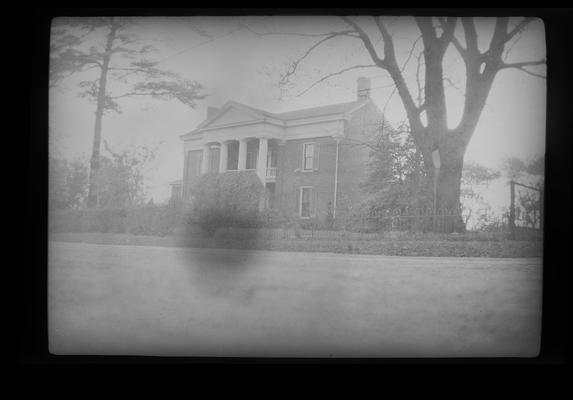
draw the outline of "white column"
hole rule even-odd
[[[204,174],[208,172],[209,166],[210,146],[206,143],[203,147],[202,159],[201,168],[201,174]]]
[[[257,173],[263,184],[266,182],[267,156],[268,156],[268,138],[259,138],[259,146],[257,162]]]
[[[247,143],[247,142],[246,138],[239,140],[238,165],[238,170],[243,172],[246,168]]]
[[[221,142],[220,148],[219,163],[219,173],[223,173],[226,172],[227,168],[228,152],[228,142]]]

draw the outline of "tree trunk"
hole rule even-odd
[[[461,180],[463,165],[463,157],[443,161],[438,174],[436,206],[438,217],[438,230],[445,233],[450,233],[454,231],[465,231],[465,225],[460,211],[461,209],[460,198]]]
[[[463,159],[466,148],[466,143],[463,136],[456,131],[450,131],[449,133],[442,136],[438,144],[438,149],[440,156],[440,168],[438,172],[436,200],[436,207],[438,215],[437,219],[439,223],[438,230],[442,232],[449,233],[456,231],[460,232],[465,230],[465,224],[461,215],[461,208],[460,197],[462,172],[464,163]]]
[[[100,159],[101,137],[103,113],[103,104],[100,103],[98,94],[98,102],[95,117],[94,137],[93,140],[92,153],[90,161],[89,186],[87,202],[87,206],[91,208],[96,207],[98,204],[97,187],[98,189],[97,180],[100,164]],[[100,92],[105,91],[105,76],[102,70],[102,79],[100,79]]]
[[[97,105],[95,115],[94,134],[92,152],[90,161],[89,184],[87,202],[87,206],[91,208],[98,206],[98,193],[97,182],[100,165],[101,134],[102,132],[102,122],[105,109],[107,77],[112,52],[112,48],[116,33],[117,27],[112,24],[107,40],[105,54],[102,61],[100,78],[98,88]]]

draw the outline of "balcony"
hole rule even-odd
[[[276,182],[277,170],[277,168],[275,167],[271,167],[266,169],[266,181],[269,182]]]

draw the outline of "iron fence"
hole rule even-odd
[[[516,238],[524,232],[531,232],[540,234],[543,230],[544,210],[543,204],[544,194],[542,187],[535,187],[523,184],[512,180],[510,182],[510,207],[508,219],[510,234],[512,238]]]
[[[372,240],[407,237],[411,237],[420,234],[434,234],[441,235],[455,232],[459,234],[464,233],[464,237],[488,240],[514,239],[519,240],[542,239],[542,233],[539,228],[517,224],[512,228],[510,211],[498,217],[487,213],[472,216],[479,222],[466,229],[467,216],[462,215],[461,210],[441,209],[422,208],[407,208],[381,209],[376,212],[365,215],[357,215],[338,213],[336,219],[320,218],[313,218],[302,220],[296,216],[290,219],[280,218],[272,214],[267,214],[260,225],[251,229],[263,238],[274,239],[292,239],[296,238],[325,240],[334,239]]]

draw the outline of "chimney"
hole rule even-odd
[[[207,108],[207,119],[211,118],[214,114],[218,112],[220,110],[217,107],[209,106]]]
[[[363,77],[359,77],[357,80],[357,99],[358,101],[371,99],[370,98],[370,92],[371,86],[370,79]]]

